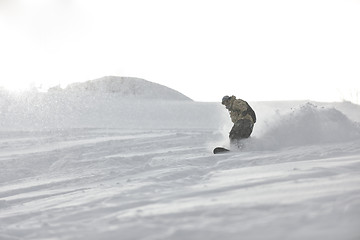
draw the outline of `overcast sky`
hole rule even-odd
[[[0,0],[0,84],[13,89],[24,88],[30,85],[47,87],[60,84],[64,86],[72,82],[80,82],[110,75],[139,77],[171,87],[198,101],[220,101],[223,95],[235,95],[248,101],[267,100],[299,100],[340,101],[344,98],[359,103],[360,93],[360,0],[276,0],[272,1],[266,0],[147,0]]]

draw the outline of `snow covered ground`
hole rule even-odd
[[[202,103],[186,101],[167,101],[132,99],[125,100],[112,95],[105,97],[82,96],[62,97],[38,96],[24,99],[3,101],[1,106],[0,135],[0,239],[187,239],[330,239],[353,240],[360,239],[360,114],[360,107],[349,103],[263,102],[250,103],[259,116],[252,138],[244,143],[244,149],[213,156],[212,149],[216,146],[228,146],[227,133],[231,127],[228,114],[220,103]]]

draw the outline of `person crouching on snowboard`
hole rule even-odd
[[[224,96],[222,100],[222,104],[228,109],[231,119],[234,124],[229,134],[231,144],[238,144],[238,141],[245,138],[249,138],[253,130],[254,124],[256,121],[256,116],[254,111],[246,101],[238,99],[234,96]]]

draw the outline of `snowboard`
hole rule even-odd
[[[229,152],[231,150],[221,147],[216,147],[213,151],[214,154],[217,154]]]

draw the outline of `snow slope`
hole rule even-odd
[[[98,93],[102,94],[107,93],[115,93],[124,97],[131,97],[151,99],[172,100],[183,100],[188,101],[192,99],[175,90],[162,85],[151,82],[140,78],[128,77],[107,76],[101,78],[81,83],[74,83],[69,85],[64,89],[62,89],[58,86],[50,89],[50,92],[81,93],[89,93],[93,95],[94,93]]]
[[[104,94],[94,97],[90,95],[59,97],[52,95],[38,95],[20,99],[8,98],[7,104],[2,104],[0,139],[0,239],[209,239],[359,239],[360,205],[360,115],[359,106],[347,103],[263,102],[250,103],[259,116],[252,138],[245,141],[244,149],[221,155],[212,155],[212,148],[219,145],[228,146],[227,133],[231,127],[228,114],[219,103],[200,103],[188,101],[136,100],[125,100],[117,96]]]

